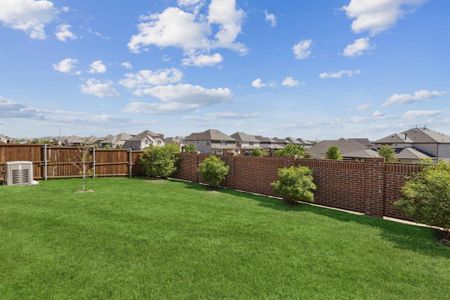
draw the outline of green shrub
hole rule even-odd
[[[140,159],[142,173],[147,176],[151,177],[160,178],[166,178],[173,174],[176,170],[176,165],[178,158],[179,146],[175,144],[167,144],[167,145],[160,147],[151,146],[145,149]]]
[[[261,157],[269,155],[267,153],[267,152],[262,149],[253,149],[251,153],[251,156],[256,157]]]
[[[215,156],[210,156],[204,160],[199,166],[199,171],[203,179],[212,187],[220,187],[225,180],[225,179],[228,174],[229,170],[229,166],[226,165],[222,160]]]
[[[450,163],[441,161],[436,164],[427,165],[423,165],[423,170],[409,178],[402,189],[403,197],[393,204],[398,208],[407,216],[412,218],[416,221],[422,223],[443,228],[446,234],[445,239],[450,239]]]
[[[278,174],[278,180],[272,183],[273,189],[279,194],[283,196],[285,200],[293,201],[298,200],[310,202],[314,202],[314,191],[317,188],[313,180],[313,172],[310,168],[302,166],[303,167],[296,167],[292,166],[279,169]]]
[[[342,160],[343,158],[343,156],[338,146],[330,146],[327,151],[326,154],[326,158],[332,160]]]
[[[382,145],[379,150],[378,152],[380,156],[384,158],[385,162],[393,162],[397,161],[397,160],[394,148],[388,145]]]
[[[300,145],[292,144],[288,144],[282,149],[280,149],[275,152],[275,156],[279,157],[288,156],[296,156],[300,158],[304,158],[306,153],[304,147]]]
[[[197,150],[195,145],[193,144],[188,144],[184,146],[184,152],[187,153],[197,153]]]

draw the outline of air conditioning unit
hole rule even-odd
[[[11,162],[6,162],[6,177],[7,185],[29,185],[33,184],[33,166],[32,162],[26,161],[15,161]]]

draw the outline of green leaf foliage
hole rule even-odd
[[[179,146],[175,144],[167,144],[167,145],[160,147],[151,146],[145,149],[140,159],[142,173],[147,176],[157,178],[166,178],[172,175],[176,170],[176,165],[178,158]]]
[[[382,145],[379,150],[378,152],[380,156],[384,158],[385,162],[387,162],[388,163],[397,161],[397,160],[394,148],[388,145]]]
[[[199,166],[199,171],[203,179],[212,187],[220,187],[224,182],[229,171],[229,166],[226,165],[224,161],[215,156],[210,156],[204,160]]]
[[[289,144],[285,146],[285,148],[278,150],[275,152],[275,156],[279,157],[288,156],[296,156],[300,158],[304,158],[306,153],[304,147],[300,145],[293,144]]]
[[[300,167],[296,167],[292,166],[279,169],[278,174],[278,180],[272,183],[272,187],[277,193],[281,195],[287,200],[293,201],[298,200],[310,202],[314,202],[314,192],[317,188],[314,182],[313,172],[310,168],[302,166]]]
[[[450,163],[441,161],[436,164],[423,165],[423,170],[410,178],[405,184],[402,190],[403,197],[393,204],[398,208],[407,216],[412,218],[418,222],[443,228],[446,232],[446,238],[450,238]]]
[[[193,144],[188,144],[184,146],[184,152],[187,153],[197,153],[197,150],[195,145]]]
[[[260,157],[267,156],[268,154],[265,150],[261,149],[253,149],[251,153],[251,156],[256,157]]]
[[[343,156],[338,146],[330,146],[327,151],[326,154],[326,158],[332,160],[343,160]]]

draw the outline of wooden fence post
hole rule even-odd
[[[44,180],[47,180],[48,178],[48,166],[47,149],[47,144],[44,144]]]
[[[129,176],[131,179],[133,174],[132,173],[133,170],[132,169],[133,164],[132,157],[132,149],[130,148],[128,149],[129,155]]]
[[[96,149],[97,148],[93,147],[93,152],[92,156],[94,157],[92,157],[93,163],[93,177],[95,180],[96,176]]]

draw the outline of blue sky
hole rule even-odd
[[[100,135],[122,132],[136,133],[146,129],[164,133],[168,136],[183,135],[209,128],[217,128],[229,134],[236,131],[273,136],[292,136],[313,139],[348,137],[366,137],[375,138],[413,126],[426,124],[439,131],[450,133],[450,2],[445,0],[333,0],[327,1],[271,0],[217,0],[111,1],[1,0],[0,5],[0,133],[12,136],[28,137],[61,134]]]

